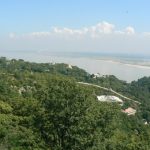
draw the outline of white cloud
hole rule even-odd
[[[129,26],[127,28],[126,26],[125,32],[130,35],[135,34],[135,31],[133,27]]]
[[[125,34],[130,35],[135,34],[135,31],[133,27],[129,26],[122,30],[118,30],[116,29],[114,24],[110,24],[110,23],[103,21],[105,22],[102,22],[90,27],[86,27],[79,29],[63,28],[54,27],[52,30],[53,33],[58,34],[73,35],[82,35],[80,36],[90,35],[92,37],[98,37],[102,35],[103,34],[109,35],[110,34]]]
[[[54,27],[52,31],[53,33],[60,34],[67,34],[72,35],[76,34],[80,35],[86,32],[85,29],[78,29],[80,30],[76,29],[66,28],[62,28]]]
[[[40,38],[46,37],[59,36],[64,38],[65,37],[70,37],[70,36],[75,38],[78,37],[85,37],[97,38],[102,36],[102,35],[121,34],[119,35],[125,34],[130,35],[135,34],[135,31],[133,27],[129,26],[122,30],[120,30],[116,29],[114,24],[109,23],[105,21],[103,21],[93,26],[80,28],[81,29],[75,29],[64,27],[65,28],[53,27],[50,31],[42,32],[34,32],[26,34],[24,34],[18,37]],[[12,38],[16,37],[17,35],[10,33],[9,37]]]
[[[37,36],[35,37],[45,36],[49,36],[50,34],[50,32],[34,32],[30,34],[32,35],[30,36]]]
[[[86,35],[86,34],[91,36],[92,37],[96,37],[101,34],[108,34],[113,33],[113,31],[115,26],[114,25],[107,22],[101,22],[103,23],[99,23],[94,26],[81,28],[82,29],[76,29],[66,28],[62,28],[54,27],[53,29],[53,33],[60,34],[76,35],[80,35],[81,36]]]
[[[95,27],[96,30],[95,31],[99,33],[103,33],[108,34],[112,33],[115,27],[116,26],[107,22],[101,22],[103,23],[98,23]]]
[[[75,29],[73,28],[62,27],[62,28],[58,27],[54,27],[49,31],[37,32],[27,33],[20,35],[14,34],[16,33],[11,33],[9,34],[9,38],[5,39],[0,39],[0,49],[13,49],[18,50],[22,49],[24,50],[28,50],[32,49],[37,50],[49,49],[51,51],[96,51],[117,52],[129,52],[133,51],[136,52],[138,51],[150,53],[150,45],[149,47],[150,39],[150,32],[147,32],[139,33],[135,31],[134,27],[128,26],[122,29],[117,28],[115,25],[104,21],[92,26]]]

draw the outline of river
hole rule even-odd
[[[48,62],[61,63],[65,63],[77,66],[83,69],[92,74],[93,73],[99,73],[103,75],[114,75],[118,78],[125,81],[130,82],[134,80],[137,80],[145,76],[150,76],[150,67],[147,66],[137,65],[131,63],[127,63],[128,61],[125,62],[125,63],[118,61],[115,60],[113,56],[111,60],[111,56],[110,55],[108,60],[108,56],[106,60],[106,56],[100,57],[92,55],[90,58],[90,54],[86,55],[82,54],[83,55],[74,55],[76,56],[72,55],[74,54],[68,55],[61,53],[60,54],[36,52],[30,52],[26,51],[28,52],[5,52],[1,53],[1,56],[4,56],[8,58],[15,58],[19,59],[20,58],[28,61],[41,62]]]

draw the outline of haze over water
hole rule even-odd
[[[102,75],[114,75],[118,78],[125,81],[130,82],[134,80],[136,80],[145,76],[150,76],[150,59],[147,57],[132,56],[122,55],[101,54],[91,53],[62,53],[40,52],[34,52],[28,51],[30,52],[25,51],[27,52],[5,52],[1,53],[1,56],[4,56],[10,58],[25,59],[23,60],[34,62],[46,62],[61,63],[65,63],[77,66],[83,69],[92,74],[95,73],[99,73]]]

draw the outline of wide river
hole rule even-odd
[[[99,58],[99,59],[92,57],[91,58],[86,56],[75,56],[77,57],[69,56],[61,56],[63,55],[58,56],[49,54],[36,53],[32,52],[27,52],[15,53],[11,52],[4,53],[4,52],[0,55],[10,58],[20,58],[28,61],[37,62],[50,62],[61,63],[65,63],[78,66],[79,67],[86,70],[88,72],[92,74],[93,73],[99,73],[103,75],[114,75],[118,78],[125,81],[130,82],[134,80],[136,80],[145,76],[150,76],[150,67],[143,66],[137,65],[133,65],[126,63],[121,63],[110,59],[108,60],[103,59]]]

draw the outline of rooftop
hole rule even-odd
[[[125,113],[128,115],[135,115],[136,111],[136,110],[130,107],[124,110],[121,111]]]
[[[97,99],[102,102],[114,102],[123,103],[123,101],[119,98],[115,96],[109,95],[100,95],[102,96],[97,96]]]

